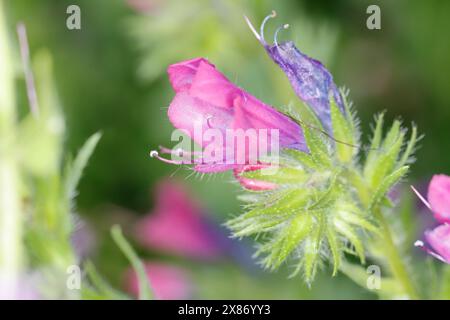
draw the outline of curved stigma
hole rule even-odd
[[[287,29],[289,28],[289,24],[285,24],[281,26],[277,28],[277,29],[274,35],[274,43],[276,47],[278,47],[278,43],[277,39],[279,31],[283,29]]]
[[[276,11],[274,10],[272,10],[272,13],[265,17],[260,27],[260,36],[264,44],[265,42],[266,44],[264,37],[264,31],[265,25],[269,19],[277,17],[276,16]]]

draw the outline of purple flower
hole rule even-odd
[[[299,50],[292,41],[278,43],[277,36],[279,31],[288,27],[287,23],[276,30],[273,44],[268,44],[264,37],[264,27],[266,22],[277,15],[274,10],[271,15],[267,16],[262,23],[259,34],[255,29],[247,17],[245,17],[246,21],[258,40],[263,45],[270,57],[283,71],[287,76],[294,90],[300,99],[309,105],[315,112],[327,131],[332,134],[330,107],[330,95],[332,95],[341,111],[344,112],[342,96],[334,82],[331,74],[320,61],[310,58]]]
[[[425,248],[426,251],[443,262],[450,264],[450,177],[442,174],[440,175],[434,175],[429,185],[428,190],[427,201],[413,186],[412,189],[423,202],[433,213],[437,221],[442,224],[432,230],[425,231],[425,238],[431,249],[425,247],[423,241],[417,241],[416,245]]]

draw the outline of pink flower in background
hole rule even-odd
[[[428,187],[428,202],[413,186],[412,189],[424,203],[433,213],[437,221],[442,224],[432,230],[425,231],[425,239],[432,249],[425,248],[430,254],[442,261],[450,264],[450,177],[442,174],[440,175],[434,175]],[[424,245],[422,241],[417,241],[415,245],[423,247]]]
[[[160,0],[125,0],[128,5],[128,6],[137,11],[141,13],[152,13],[156,11],[162,5],[162,1]]]
[[[182,185],[166,180],[159,184],[156,191],[156,206],[153,211],[137,223],[136,230],[138,239],[143,245],[153,249],[170,252],[181,255],[195,258],[212,259],[219,257],[222,253],[219,245],[211,230],[202,215],[200,206],[191,199]]]
[[[150,281],[155,298],[161,300],[167,300],[186,299],[190,297],[192,289],[191,287],[191,283],[188,276],[184,270],[180,268],[165,264],[151,262],[153,263],[146,263],[145,268],[147,275]],[[139,286],[137,276],[134,270],[130,270],[126,273],[125,280],[125,284],[127,291],[131,293],[134,297],[139,297]]]

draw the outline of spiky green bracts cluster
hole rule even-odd
[[[376,118],[376,124],[370,145],[364,149],[361,145],[357,118],[345,100],[345,113],[341,112],[332,97],[330,97],[333,137],[326,132],[312,110],[306,105],[291,106],[288,114],[302,127],[309,153],[305,153],[294,149],[283,149],[280,155],[279,165],[274,173],[265,171],[274,169],[268,168],[243,173],[243,177],[277,184],[277,188],[270,190],[248,192],[240,198],[246,202],[245,208],[247,212],[226,223],[236,238],[254,236],[258,242],[257,256],[265,268],[274,270],[290,258],[296,263],[293,274],[302,273],[306,282],[311,283],[319,266],[325,262],[330,262],[333,266],[333,275],[337,273],[346,254],[357,255],[363,264],[366,256],[366,240],[370,237],[379,235],[378,219],[373,210],[379,206],[391,206],[387,193],[407,172],[417,138],[416,128],[413,126],[409,141],[406,143],[406,130],[402,129],[400,121],[396,120],[383,138],[383,113]],[[367,151],[362,161],[360,156],[362,149]]]

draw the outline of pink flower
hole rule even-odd
[[[450,177],[446,175],[440,174],[442,175],[434,175],[429,185],[428,191],[428,195],[427,195],[430,207],[431,207],[435,217],[439,222],[446,223],[450,223]]]
[[[138,222],[136,229],[137,237],[143,245],[151,248],[195,258],[212,259],[219,257],[222,253],[217,240],[209,229],[202,215],[200,206],[191,199],[182,185],[169,181],[164,181],[158,185],[156,193],[156,207],[151,213]]]
[[[450,264],[450,177],[442,174],[440,175],[434,175],[428,187],[428,202],[413,186],[412,189],[424,203],[433,213],[437,221],[442,224],[432,230],[425,231],[425,239],[432,249],[426,248],[427,252],[442,261]],[[417,241],[415,245],[423,247],[424,245],[422,241]]]
[[[240,168],[236,168],[233,172],[235,177],[241,185],[248,189],[256,191],[266,190],[270,190],[276,188],[276,184],[269,182],[243,177],[241,174],[246,172],[259,170],[268,167],[268,165],[264,165],[258,164],[260,165],[247,165]]]
[[[183,269],[169,265],[160,263],[147,263],[145,265],[145,269],[151,285],[155,298],[161,300],[169,300],[186,299],[190,297],[191,293],[191,283],[187,274]],[[125,280],[125,285],[127,289],[133,296],[138,297],[139,295],[139,286],[137,276],[134,270],[130,270],[126,273]]]
[[[197,58],[168,66],[169,79],[176,94],[170,105],[168,112],[169,119],[176,128],[182,130],[192,139],[203,148],[207,148],[211,151],[194,160],[195,165],[194,169],[200,172],[218,172],[233,169],[242,169],[243,164],[259,164],[259,159],[254,156],[260,150],[259,143],[256,148],[248,145],[241,148],[227,144],[227,130],[242,130],[255,129],[258,142],[271,141],[275,136],[273,132],[277,131],[278,144],[280,148],[296,148],[303,151],[307,150],[302,131],[300,126],[286,116],[258,100],[232,83],[211,64],[205,58]],[[205,139],[204,134],[210,129],[214,129],[223,137],[217,141],[213,139]],[[151,155],[172,163],[177,163],[159,157],[156,152]],[[212,159],[211,154],[219,154],[218,158]],[[266,150],[270,153],[270,144]]]

